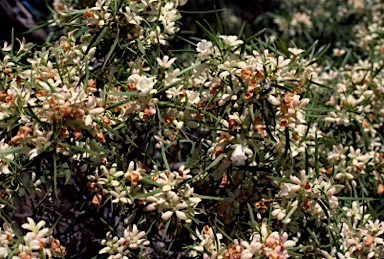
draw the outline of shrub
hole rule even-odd
[[[318,14],[297,14],[297,8],[309,10],[312,0],[280,4],[285,11],[273,16],[282,30],[289,34],[277,39],[269,32],[274,27],[247,37],[240,31],[239,35],[226,35],[218,19],[217,30],[208,23],[196,23],[204,33],[202,38],[185,39],[189,47],[182,50],[174,48],[175,38],[181,39],[179,7],[187,1],[169,0],[116,1],[108,0],[86,1],[58,0],[53,2],[54,13],[52,22],[57,26],[56,34],[41,47],[21,40],[1,48],[0,137],[1,219],[4,225],[0,232],[0,258],[44,258],[77,256],[81,258],[276,258],[383,258],[383,226],[380,197],[384,190],[382,173],[384,160],[382,142],[384,82],[380,11],[384,6],[375,0],[367,1],[368,8],[353,10],[370,14],[349,25],[358,31],[370,24],[369,30],[346,42],[344,36],[327,46],[322,44],[344,26],[335,14],[331,27],[322,22],[323,29],[318,28],[322,13],[337,12],[357,3],[316,3]],[[291,19],[290,28],[283,28],[278,19]],[[326,39],[314,40],[324,34]]]

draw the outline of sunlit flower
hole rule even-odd
[[[175,60],[177,59],[175,58],[173,58],[169,59],[169,56],[165,55],[164,57],[163,55],[163,59],[157,58],[156,60],[160,66],[161,67],[165,69],[168,68],[170,68]]]
[[[212,46],[212,42],[208,41],[204,39],[202,41],[197,44],[197,46],[196,50],[202,54],[204,55],[209,53],[207,52],[211,51],[210,50]]]
[[[49,228],[45,228],[41,229],[46,224],[45,221],[42,220],[40,221],[36,224],[33,219],[28,217],[28,219],[27,217],[28,223],[23,223],[21,227],[25,229],[29,230],[35,234],[41,234],[39,235],[44,236],[49,232]]]
[[[143,231],[139,231],[136,225],[135,224],[130,228],[128,228],[124,230],[124,236],[123,236],[128,242],[130,248],[135,249],[139,247],[140,246],[146,246],[150,244],[150,242],[144,238],[143,237],[145,236],[145,232]]]
[[[219,37],[224,40],[223,41],[226,46],[231,47],[237,46],[243,43],[243,41],[238,39],[238,37],[234,35],[232,35],[226,36],[222,35],[220,36]]]
[[[137,90],[141,91],[140,92],[140,94],[145,95],[149,94],[153,88],[154,84],[153,78],[143,77],[140,79],[139,79],[136,85]]]
[[[245,155],[245,150],[244,146],[240,145],[237,145],[231,156],[231,160],[233,164],[237,166],[244,165],[245,165],[245,161],[249,158]]]

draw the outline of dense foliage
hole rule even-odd
[[[230,23],[231,12],[220,19],[220,9],[211,13],[216,19],[216,26],[202,20],[196,23],[204,35],[200,38],[183,33],[180,8],[185,8],[186,0],[54,0],[51,24],[55,27],[43,47],[17,39],[1,47],[0,74],[0,203],[0,258],[24,259],[29,258],[191,258],[384,258],[382,205],[384,158],[383,136],[384,60],[384,4],[378,0],[320,1],[303,0],[275,2],[276,8],[255,18],[255,24],[269,27],[246,37],[245,25]],[[237,27],[238,35],[225,34]],[[173,46],[187,46],[181,50]]]

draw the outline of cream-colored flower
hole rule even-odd
[[[204,55],[208,54],[211,49],[213,45],[211,44],[213,43],[204,39],[202,41],[197,44],[196,50],[200,53]]]
[[[29,230],[35,234],[41,234],[39,235],[44,236],[49,232],[49,228],[45,228],[41,229],[46,224],[45,221],[42,220],[40,221],[36,224],[34,220],[32,218],[28,217],[28,219],[27,217],[28,223],[23,223],[21,227],[25,229]]]
[[[165,69],[168,68],[170,68],[176,59],[177,58],[173,58],[169,59],[169,56],[165,55],[164,54],[163,59],[157,58],[156,60],[160,66],[161,67]]]
[[[230,47],[239,46],[237,45],[243,44],[243,41],[238,39],[238,37],[234,35],[222,35],[220,36],[219,36],[223,41],[225,45],[225,46]]]
[[[145,234],[145,231],[139,231],[136,225],[135,224],[131,226],[133,227],[126,228],[124,231],[124,239],[128,241],[129,247],[133,249],[137,249],[139,247],[146,246],[150,244],[150,242],[144,238]]]

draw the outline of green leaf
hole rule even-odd
[[[52,21],[48,21],[36,26],[35,26],[32,28],[22,33],[23,35],[31,33],[45,27],[48,27],[49,25],[54,23],[53,19]]]
[[[112,226],[107,222],[106,221],[105,219],[101,218],[100,219],[100,220],[104,225],[108,227],[109,230],[113,233],[117,232],[116,231],[116,228]]]
[[[229,235],[227,234],[225,230],[216,225],[216,227],[222,235],[226,237],[230,242],[233,242],[233,238]],[[218,240],[216,241],[217,245],[220,241]]]
[[[172,220],[172,216],[167,222],[165,226],[163,231],[164,231],[162,236],[162,240],[165,240],[168,230],[169,227]]]
[[[353,120],[360,130],[360,132],[362,136],[364,141],[364,145],[362,150],[363,152],[368,148],[369,144],[368,137],[362,125],[359,120],[358,121],[355,117],[351,116],[349,117]]]
[[[216,36],[214,35],[201,24],[202,23],[197,22],[196,23],[203,31],[207,37],[214,45],[218,47],[221,52],[222,47],[220,42],[218,40]]]
[[[27,109],[28,110],[27,114],[31,116],[34,120],[35,121],[42,127],[44,128],[44,124],[36,115],[33,111],[32,108],[28,102]]]
[[[90,49],[96,46],[100,43],[104,36],[109,30],[109,26],[107,24],[103,29],[98,31],[94,37],[92,39],[88,45],[88,46],[84,54],[85,55],[87,55]]]
[[[217,8],[216,10],[216,6],[214,6],[215,14],[217,25],[219,32],[219,34],[223,35],[222,34],[224,33],[223,28],[219,14]]]
[[[195,197],[197,197],[203,199],[212,200],[223,201],[224,199],[220,197],[211,196],[199,195]]]
[[[319,248],[320,246],[321,248],[321,245],[315,233],[308,227],[305,229],[308,231],[311,236],[315,241]]]
[[[289,220],[293,213],[297,210],[298,206],[293,206],[289,212],[282,221],[282,223],[284,223],[288,220]]]
[[[137,46],[140,52],[144,55],[146,55],[146,53],[143,45],[140,39],[135,40],[137,41]]]
[[[60,143],[60,145],[67,147],[72,150],[78,151],[86,153],[97,156],[101,156],[100,155],[99,153],[83,147],[70,145],[65,143]]]
[[[187,72],[200,65],[201,63],[201,61],[198,62],[182,70],[176,74],[175,75],[174,77],[176,77],[174,78],[178,77],[183,74]]]
[[[119,40],[118,33],[114,41],[114,42],[111,47],[109,51],[105,57],[104,61],[103,62],[102,69],[103,71],[108,62],[111,56],[114,51]]]
[[[107,95],[118,96],[137,96],[138,94],[138,92],[134,91],[129,91],[127,92],[108,92],[104,93]]]
[[[4,150],[0,150],[0,155],[6,156],[8,155],[17,153],[24,149],[24,147],[15,147],[17,148],[13,148]]]
[[[226,154],[227,153],[223,153],[219,155],[209,166],[205,168],[204,172],[206,172],[210,169],[217,165],[218,164],[219,164]]]
[[[76,33],[75,38],[76,40],[80,38],[83,34],[89,30],[89,28],[87,27],[83,27]],[[90,46],[89,44],[88,47]]]
[[[248,203],[247,202],[247,206],[251,221],[252,227],[254,229],[256,228],[257,224],[254,217],[253,210],[250,204]]]
[[[88,60],[85,56],[84,58],[86,59],[85,66],[85,76],[83,85],[83,89],[85,92],[88,83],[89,81],[89,67],[90,65]]]
[[[197,239],[199,239],[199,237],[196,232],[191,229],[187,224],[185,224],[183,225],[185,229],[186,229]]]
[[[171,172],[167,157],[166,156],[165,152],[164,141],[163,136],[159,136],[161,137],[161,144],[160,142],[161,148],[161,152],[162,160],[165,166],[169,173],[170,172]],[[160,123],[160,120],[159,121]],[[160,126],[161,128],[161,125]]]
[[[2,204],[7,205],[5,206],[14,210],[16,210],[16,207],[15,207],[10,203],[6,200],[2,199],[0,199],[0,204]]]
[[[56,199],[58,199],[57,184],[58,173],[57,172],[57,162],[56,157],[57,156],[53,155],[53,174],[54,192]]]
[[[159,184],[151,179],[152,176],[145,176],[147,177],[143,177],[140,181],[149,185],[153,186],[160,187],[160,184]]]
[[[180,13],[183,14],[183,13],[188,14],[207,14],[214,13],[222,11],[223,11],[227,10],[224,8],[220,9],[216,9],[216,6],[215,9],[215,10],[198,11],[192,11],[180,10]]]
[[[119,102],[107,107],[106,110],[111,110],[117,108],[126,104],[127,103],[133,102],[132,101],[131,99],[127,99],[125,100],[124,100],[120,102]]]
[[[135,200],[140,199],[141,199],[151,196],[155,195],[156,194],[160,193],[163,191],[160,189],[159,189],[149,192],[138,195],[132,198]]]

